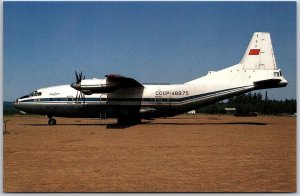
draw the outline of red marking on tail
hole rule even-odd
[[[260,49],[250,49],[249,54],[250,55],[259,55],[260,53]]]

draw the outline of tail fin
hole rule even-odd
[[[200,78],[195,79],[186,83],[187,84],[207,84],[205,83],[213,84],[217,86],[221,84],[228,84],[232,85],[243,84],[253,85],[256,90],[260,89],[271,88],[284,87],[289,83],[283,78],[281,70],[277,68],[276,62],[270,37],[270,33],[260,32],[255,32],[252,37],[247,49],[240,63],[226,68],[215,72],[209,71],[207,75]],[[243,71],[239,71],[242,69]]]
[[[270,33],[262,32],[255,32],[252,37],[252,38],[244,55],[240,63],[243,64],[243,69],[246,70],[275,70],[277,69],[276,62],[274,54],[271,40]]]

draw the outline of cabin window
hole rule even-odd
[[[274,72],[274,77],[279,77],[279,72]]]

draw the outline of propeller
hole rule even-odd
[[[83,79],[84,81],[85,77],[84,75],[82,79],[82,71],[78,74],[75,70],[76,80],[76,84],[79,84]]]
[[[75,102],[79,102],[80,103],[82,99],[84,104],[85,102],[85,97],[84,92],[83,94],[80,90],[81,86],[81,81],[85,79],[85,76],[82,77],[82,71],[78,74],[75,70],[76,82],[72,83],[71,86],[73,88],[77,90],[76,96],[75,98]]]

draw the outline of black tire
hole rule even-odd
[[[56,120],[52,118],[51,117],[48,121],[48,124],[52,126],[52,125],[56,125]]]

